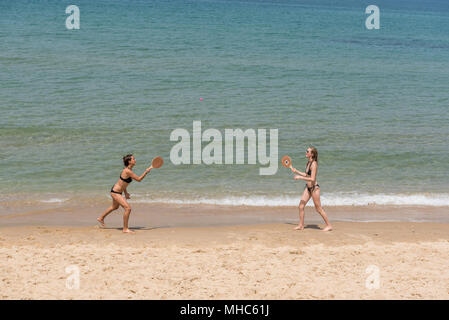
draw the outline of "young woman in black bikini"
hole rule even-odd
[[[306,180],[306,186],[300,201],[299,210],[300,221],[298,226],[294,230],[304,230],[304,209],[307,203],[312,196],[316,211],[321,215],[323,219],[327,226],[321,231],[328,231],[332,230],[332,227],[323,208],[321,207],[320,196],[320,189],[318,183],[316,182],[318,163],[318,154],[317,149],[313,147],[309,147],[306,152],[306,156],[308,159],[306,166],[305,173],[299,171],[292,167],[291,169],[294,173],[299,174],[294,177],[295,180]]]
[[[122,158],[125,166],[120,175],[120,178],[117,182],[111,189],[110,193],[112,198],[112,205],[97,219],[104,228],[104,220],[107,215],[121,206],[125,209],[124,216],[124,220],[123,233],[135,233],[128,228],[128,224],[129,216],[131,211],[131,207],[125,199],[130,199],[130,195],[127,191],[127,186],[131,183],[133,179],[139,182],[150,172],[153,167],[149,166],[141,176],[137,176],[132,170],[133,166],[135,166],[136,162],[135,158],[131,153]],[[125,195],[124,199],[122,195],[123,191]]]

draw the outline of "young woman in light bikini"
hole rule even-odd
[[[135,157],[131,154],[129,154],[123,157],[123,162],[125,167],[120,174],[120,178],[117,182],[111,189],[110,193],[112,198],[112,204],[97,220],[104,228],[104,221],[105,217],[113,211],[117,209],[121,206],[125,209],[124,218],[123,233],[135,233],[128,228],[128,224],[129,218],[131,211],[131,207],[126,200],[126,199],[130,199],[130,195],[127,191],[127,186],[131,183],[133,179],[139,182],[143,180],[143,179],[153,168],[152,166],[148,167],[145,171],[141,176],[137,176],[132,170],[136,163]],[[125,194],[125,198],[122,195],[123,192]]]
[[[322,208],[320,200],[320,189],[318,184],[316,180],[317,175],[318,163],[318,153],[317,149],[313,147],[309,147],[306,152],[306,156],[308,159],[306,166],[305,173],[299,171],[292,167],[291,168],[292,171],[297,174],[294,178],[296,180],[302,180],[306,181],[306,186],[301,198],[299,208],[299,216],[300,220],[298,226],[293,229],[298,230],[304,230],[304,209],[307,203],[312,196],[316,211],[321,215],[323,219],[327,226],[321,231],[331,231],[332,227],[323,208]]]

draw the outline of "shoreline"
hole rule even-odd
[[[156,198],[152,192],[137,190],[132,193],[132,202],[141,204],[192,205],[244,206],[265,207],[289,207],[297,205],[302,193],[301,189],[294,193],[289,192],[283,193],[259,193],[240,195],[233,193],[204,194],[192,193],[188,195],[174,191],[158,191]],[[421,191],[389,193],[351,192],[331,192],[325,189],[321,198],[323,206],[336,207],[354,206],[358,207],[371,206],[415,206],[438,207],[449,207],[449,192],[425,192]],[[44,191],[38,192],[28,191],[17,193],[4,193],[0,195],[0,204],[11,206],[53,204],[69,204],[75,202],[100,202],[106,199],[110,199],[109,193],[104,190],[87,191],[80,192],[73,191],[59,192]]]
[[[196,205],[156,204],[134,203],[130,202],[132,209],[130,220],[130,227],[158,227],[162,226],[177,227],[195,227],[241,225],[247,225],[273,223],[298,223],[299,219],[298,207],[269,207],[212,205],[206,204]],[[20,206],[5,206],[0,209],[0,228],[12,226],[63,226],[84,227],[97,225],[96,219],[111,203],[106,198],[104,201],[82,202],[74,202],[59,204],[47,204]],[[354,206],[324,207],[331,222],[418,222],[449,223],[449,207],[417,206],[389,206],[373,205],[371,206]],[[313,206],[306,206],[305,211],[305,223],[323,223],[321,216],[316,212]],[[120,227],[122,223],[123,208],[119,208],[106,218],[107,225]]]
[[[320,232],[315,224],[307,224],[304,231],[293,231],[294,226],[287,223],[208,227],[162,227],[138,229],[134,235],[122,234],[121,230],[114,227],[103,229],[96,227],[43,227],[21,226],[1,228],[0,241],[0,298],[5,299],[233,299],[449,299],[449,239],[449,224],[433,223],[384,222],[380,223],[335,222],[333,232]],[[67,286],[68,273],[66,267],[79,269],[80,288],[75,290]],[[377,268],[380,280],[378,289],[366,284],[372,267]]]

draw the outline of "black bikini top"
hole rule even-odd
[[[306,172],[308,176],[311,176],[312,171],[311,170],[311,166],[313,162],[313,160],[310,164],[309,168],[310,169]],[[309,163],[307,163],[306,165],[306,169],[307,171],[307,166]]]
[[[120,179],[125,182],[127,183],[131,183],[132,182],[132,178],[130,177],[126,179],[122,178],[120,174]]]

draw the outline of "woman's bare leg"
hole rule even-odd
[[[131,208],[129,207],[127,208],[125,208],[124,217],[124,221],[123,232],[126,233],[134,233],[134,231],[133,231],[128,228],[128,224],[129,218],[131,212]]]
[[[112,205],[107,209],[106,210],[97,220],[101,225],[103,227],[105,226],[104,221],[105,217],[113,211],[119,208],[119,204],[114,198],[112,201]]]
[[[329,221],[326,213],[322,207],[321,205],[320,198],[320,191],[319,186],[317,189],[316,187],[312,194],[312,199],[313,199],[316,211],[321,215],[326,225],[326,227],[321,231],[330,231],[332,230],[332,226]]]
[[[303,230],[304,228],[304,209],[306,205],[310,198],[310,195],[307,189],[305,189],[301,198],[299,206],[299,225],[293,229],[296,230]]]
[[[115,194],[111,195],[119,204],[121,206],[125,209],[123,223],[124,221],[123,232],[126,233],[135,233],[135,232],[129,229],[128,226],[129,217],[131,212],[131,207],[123,196],[118,194]]]

